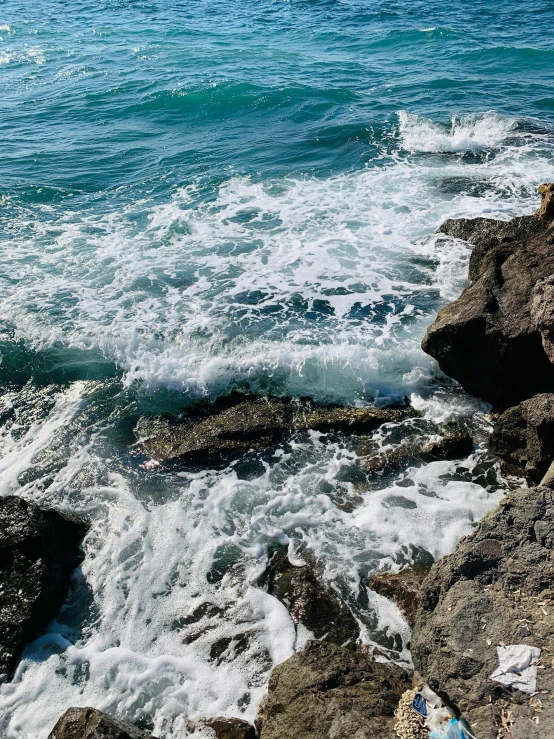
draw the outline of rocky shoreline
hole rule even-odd
[[[413,690],[426,683],[457,713],[463,715],[478,739],[544,739],[554,732],[554,184],[541,185],[542,205],[537,213],[503,222],[481,218],[446,221],[439,232],[470,244],[469,284],[459,298],[441,310],[422,342],[423,349],[437,360],[443,372],[458,381],[465,390],[492,404],[495,412],[490,448],[509,472],[525,478],[530,487],[512,491],[459,545],[458,550],[429,566],[413,567],[396,574],[376,573],[367,584],[372,590],[395,601],[413,628],[411,647],[414,671],[410,673],[360,644],[357,620],[336,594],[322,585],[309,562],[299,567],[289,561],[286,550],[275,550],[258,585],[286,605],[296,626],[303,625],[314,637],[303,649],[274,669],[254,727],[238,718],[208,717],[190,730],[224,739],[351,739],[416,739],[430,735],[410,709]],[[411,408],[371,409],[319,406],[308,400],[254,399],[241,396],[191,417],[140,423],[137,429],[137,452],[146,458],[145,465],[157,465],[264,450],[290,434],[300,431],[369,434],[381,425],[413,414]],[[11,680],[25,644],[37,636],[59,610],[65,598],[71,573],[84,557],[80,548],[87,526],[11,496],[0,499],[0,678]],[[50,739],[146,739],[150,734],[91,708],[69,708],[51,732]],[[542,650],[534,665],[537,689],[530,694],[489,678],[498,666],[498,648],[524,644]],[[472,440],[464,429],[442,430],[441,442],[404,445],[397,454],[424,460],[456,458],[471,451]],[[368,470],[383,470],[392,460],[375,454],[366,461]]]

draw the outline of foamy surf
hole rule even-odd
[[[13,681],[0,687],[0,726],[7,736],[45,737],[66,705],[92,705],[139,723],[148,720],[155,734],[176,739],[191,733],[190,722],[209,715],[242,715],[252,721],[272,667],[300,648],[305,635],[296,633],[285,606],[255,586],[257,577],[263,571],[270,543],[290,543],[292,551],[301,546],[319,564],[322,579],[336,586],[360,623],[361,639],[400,663],[410,665],[408,627],[393,605],[366,592],[366,576],[377,568],[398,568],[424,550],[437,557],[449,551],[500,498],[503,483],[499,478],[482,486],[482,467],[493,469],[481,448],[465,460],[407,468],[369,488],[353,473],[362,455],[346,441],[331,442],[319,433],[303,434],[259,461],[254,475],[244,475],[235,462],[221,469],[147,471],[129,461],[117,426],[125,417],[126,404],[112,408],[109,421],[97,424],[98,412],[113,391],[100,383],[79,383],[53,397],[50,411],[42,419],[21,418],[24,433],[10,441],[10,455],[0,471],[2,490],[13,491],[23,461],[34,470],[33,480],[21,485],[16,492],[37,502],[87,518],[92,526],[85,540],[85,561],[74,577],[66,605],[44,635],[28,646]],[[442,399],[443,419],[482,418],[472,399],[445,391]],[[394,443],[395,424],[383,428],[375,438],[383,450]],[[44,451],[58,449],[56,466]],[[14,409],[27,398],[12,397]]]
[[[180,739],[192,732],[188,722],[219,714],[253,719],[272,668],[302,646],[308,635],[296,632],[285,606],[255,586],[276,541],[297,554],[309,553],[323,581],[336,588],[359,622],[361,641],[401,664],[410,665],[409,628],[395,606],[367,592],[366,581],[372,572],[447,553],[495,505],[508,485],[485,450],[488,408],[452,387],[418,346],[432,315],[466,285],[468,246],[433,233],[444,218],[461,215],[506,218],[535,208],[537,183],[553,177],[551,138],[518,131],[518,121],[484,115],[452,132],[417,118],[391,127],[379,160],[369,167],[330,176],[258,178],[234,174],[206,187],[199,181],[153,196],[79,205],[18,202],[11,214],[9,237],[0,248],[7,276],[0,284],[9,346],[22,342],[36,352],[90,350],[116,364],[121,374],[101,381],[60,382],[45,390],[36,416],[27,389],[12,388],[10,401],[18,426],[4,426],[0,489],[91,520],[82,569],[75,574],[65,607],[43,636],[28,646],[13,682],[0,686],[0,729],[11,739],[43,739],[68,705],[92,705],[146,726],[163,739]],[[362,474],[364,452],[351,440],[306,433],[281,444],[270,454],[203,469],[144,469],[133,455],[131,423],[144,408],[176,411],[206,394],[213,398],[235,389],[353,403],[402,403],[407,395],[424,417],[381,429],[372,439],[383,452],[407,432],[432,436],[434,424],[455,420],[471,425],[477,449],[465,460],[406,466],[371,480]],[[495,156],[463,157],[476,142]]]

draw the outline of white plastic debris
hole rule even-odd
[[[540,658],[541,650],[536,647],[525,645],[510,645],[502,647],[497,647],[499,666],[488,678],[529,694],[536,692],[536,684],[537,672],[536,661]]]
[[[454,712],[449,706],[443,705],[442,699],[425,684],[414,696],[412,704],[413,709],[424,719],[424,725],[429,731],[429,739],[476,739],[464,717],[457,717]]]

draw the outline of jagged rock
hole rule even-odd
[[[230,718],[218,717],[204,721],[207,726],[213,729],[217,739],[256,739],[257,734],[254,726],[247,722],[239,718]]]
[[[538,484],[546,473],[554,458],[554,394],[540,394],[509,409],[499,416],[495,423],[493,432],[490,439],[490,450],[507,464],[510,471],[524,475],[530,484]]]
[[[431,565],[415,565],[407,568],[398,573],[377,573],[371,576],[367,586],[372,590],[396,603],[405,616],[410,626],[413,626],[418,606],[418,594],[422,583],[430,569]]]
[[[413,440],[402,444],[385,453],[367,457],[362,462],[363,468],[370,472],[377,472],[413,459],[418,459],[425,462],[460,459],[468,456],[474,449],[473,441],[466,429],[457,429],[434,441],[421,443]]]
[[[151,424],[139,424],[137,431],[143,452],[157,461],[162,461],[242,453],[251,450],[263,450],[277,443],[286,433],[311,429],[323,432],[344,431],[351,433],[366,433],[389,421],[401,420],[405,414],[404,410],[316,405],[310,401],[278,398],[244,399],[243,395],[240,401],[222,409],[217,404],[207,417],[191,417],[178,422],[161,419]]]
[[[543,739],[554,734],[554,703],[551,698],[554,690],[554,617],[554,491],[545,487],[512,491],[502,502],[499,508],[483,519],[474,535],[464,538],[455,553],[441,559],[433,566],[420,591],[420,604],[413,632],[411,647],[415,667],[432,688],[446,694],[449,703],[457,706],[472,725],[479,739],[495,739],[498,735],[518,739]],[[537,686],[539,702],[488,678],[498,666],[496,646],[525,643],[542,649]],[[501,733],[507,724],[510,733]]]
[[[395,739],[393,715],[402,693],[410,687],[409,675],[398,666],[374,662],[369,656],[325,642],[310,641],[302,652],[297,653],[274,669],[269,680],[268,695],[258,718],[261,739],[353,739]]]
[[[56,616],[65,599],[71,573],[84,557],[79,547],[87,529],[83,523],[71,520],[53,511],[43,510],[17,496],[0,497],[0,675],[5,679],[11,678],[22,651],[27,643],[36,637],[52,618]]]
[[[49,735],[48,739],[154,739],[151,734],[132,725],[114,718],[98,710],[88,707],[73,707],[68,709],[58,721]]]
[[[548,279],[554,275],[554,225],[548,220],[550,211],[550,186],[542,186],[543,213],[514,219],[507,223],[485,219],[463,219],[446,222],[441,229],[444,233],[464,239],[474,245],[470,263],[470,284],[458,299],[441,310],[422,342],[422,348],[436,359],[444,372],[460,382],[464,389],[503,409],[538,393],[554,391],[554,366],[549,359],[553,353],[550,348],[554,327],[550,300],[553,282]]]
[[[290,563],[285,549],[278,549],[273,555],[265,572],[260,581],[260,585],[287,607],[293,621],[297,626],[302,623],[316,638],[342,645],[349,643],[355,643],[359,635],[358,623],[348,608],[332,590],[322,585],[310,565],[294,566]]]

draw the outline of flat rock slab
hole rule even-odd
[[[121,721],[93,708],[87,707],[80,708],[72,707],[60,718],[49,735],[48,739],[154,739],[151,734],[136,727],[131,724]]]
[[[554,459],[554,394],[544,393],[535,396],[514,407],[508,409],[497,418],[490,440],[490,450],[507,464],[509,471],[524,476],[529,484],[538,484],[543,478]]]
[[[324,585],[309,565],[292,566],[285,551],[280,549],[274,553],[264,574],[260,580],[260,584],[264,589],[283,603],[287,608],[295,625],[303,624],[317,639],[322,639],[341,645],[354,644],[359,636],[359,626],[355,618],[347,606],[332,589]]]
[[[467,391],[484,399],[500,409],[504,409],[538,393],[554,391],[554,308],[554,226],[549,205],[550,187],[541,186],[543,209],[539,213],[505,222],[479,218],[446,222],[440,229],[443,233],[462,239],[473,245],[469,270],[470,284],[458,299],[441,310],[422,342],[422,349],[436,359],[444,372],[458,381]]]
[[[149,424],[145,422],[139,424],[136,431],[143,452],[157,461],[182,460],[225,455],[264,450],[279,442],[289,432],[313,430],[322,432],[341,431],[352,433],[367,433],[387,422],[401,420],[406,414],[405,410],[315,405],[309,401],[280,398],[245,399],[222,410],[213,412],[206,417],[190,418],[179,421],[160,419]]]
[[[423,583],[411,646],[414,666],[433,689],[446,694],[450,703],[458,706],[480,739],[544,739],[554,734],[554,491],[545,487],[515,490],[505,498],[498,509],[484,518],[473,536],[464,539],[455,553],[439,560]],[[542,650],[537,682],[537,694],[533,697],[488,679],[498,665],[497,646],[527,643]]]
[[[259,717],[261,739],[391,739],[395,739],[393,715],[401,695],[412,685],[408,674],[397,665],[377,663],[365,654],[349,650],[330,643],[310,641],[306,648],[275,668],[270,677],[267,699],[261,710]]]
[[[27,643],[36,637],[52,618],[56,616],[65,599],[71,573],[84,559],[80,546],[87,529],[83,523],[69,519],[53,511],[44,510],[18,497],[0,497],[0,674],[4,680],[12,676],[22,651]]]

